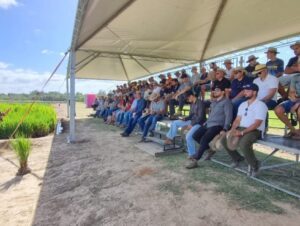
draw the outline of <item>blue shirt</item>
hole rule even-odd
[[[275,61],[268,61],[266,64],[266,65],[268,69],[268,74],[270,74],[274,76],[275,76],[279,73],[283,73],[284,69],[284,64],[283,60],[277,58]]]
[[[286,67],[290,67],[295,65],[298,64],[298,56],[296,56],[292,58],[291,57]],[[295,71],[297,72],[293,72],[296,73],[300,73],[299,71]]]
[[[244,84],[245,85],[250,84],[252,83],[252,79],[246,76],[240,81],[238,79],[234,79],[231,84],[231,88],[230,99],[232,99],[238,95],[243,89]]]

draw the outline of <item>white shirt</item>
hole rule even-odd
[[[254,79],[253,83],[257,85],[259,88],[258,94],[257,97],[260,101],[261,100],[269,94],[270,90],[271,89],[275,88],[278,89],[278,84],[279,82],[277,77],[270,75],[266,75],[268,76],[264,79],[266,80],[261,80],[261,78],[259,77],[255,79]],[[276,92],[272,98],[272,100],[278,101],[277,100],[277,90]]]
[[[225,69],[226,73],[225,78],[230,79],[232,73],[234,69],[234,68],[229,69],[231,70]]]
[[[265,131],[265,122],[267,115],[268,108],[267,107],[265,103],[257,99],[254,102],[249,105],[248,106],[248,101],[243,102],[239,107],[238,110],[238,116],[242,117],[241,118],[240,125],[238,126],[247,128],[250,127],[255,121],[256,120],[262,120],[262,122],[258,128],[257,129],[263,132]]]

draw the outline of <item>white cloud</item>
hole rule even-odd
[[[37,90],[41,91],[41,88],[50,76],[50,72],[39,73],[33,70],[20,68],[14,69],[8,68],[6,63],[0,62],[0,93],[29,93],[32,91]],[[87,93],[98,93],[99,90],[103,90],[107,92],[115,88],[119,84],[123,84],[120,82],[106,81],[84,80],[76,80],[76,92]],[[63,93],[66,92],[65,74],[55,74],[50,81],[43,91],[47,92],[51,91],[55,91]],[[3,63],[3,67],[1,67],[1,63]]]
[[[38,28],[37,28],[33,30],[33,32],[35,35],[39,35],[42,34],[42,30]]]
[[[4,62],[1,62],[0,60],[0,69],[4,69],[8,68],[9,64],[8,64]]]
[[[11,7],[17,6],[20,4],[15,0],[0,0],[0,8],[7,9]]]
[[[49,55],[54,54],[54,51],[47,49],[43,49],[41,52],[42,54]]]

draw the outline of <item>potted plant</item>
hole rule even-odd
[[[14,150],[19,160],[20,166],[20,167],[17,173],[18,176],[21,176],[31,172],[31,171],[28,167],[28,158],[31,151],[31,143],[29,139],[27,138],[21,137],[17,137],[16,139],[11,142],[13,150]]]

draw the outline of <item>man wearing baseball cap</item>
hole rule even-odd
[[[228,142],[232,142],[224,137],[221,142],[228,153],[231,157],[233,161],[232,167],[237,167],[241,161],[245,158],[249,166],[248,169],[248,176],[254,176],[258,173],[260,164],[259,163],[255,156],[253,148],[253,143],[262,136],[265,130],[265,122],[268,109],[266,105],[262,101],[258,100],[257,96],[259,91],[259,87],[255,84],[248,84],[244,86],[245,96],[249,99],[241,104],[238,109],[238,113],[236,118],[233,123],[231,130],[227,132],[239,138],[238,144],[236,150],[231,150],[227,147],[229,147]],[[238,151],[243,153],[244,157],[241,156]]]

